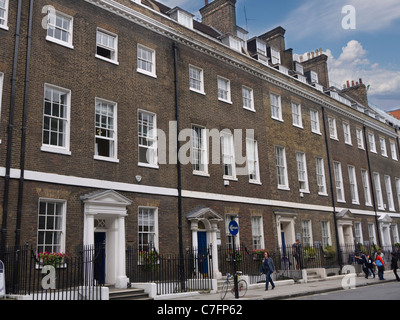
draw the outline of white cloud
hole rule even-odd
[[[353,6],[355,10],[356,26],[355,32],[374,32],[383,30],[391,26],[393,22],[400,19],[400,0],[383,0],[379,1],[373,0],[339,0],[331,1],[309,0],[304,2],[297,8],[291,11],[284,21],[280,23],[294,38],[301,39],[309,37],[325,37],[336,38],[349,35],[349,30],[343,29],[342,21],[347,15],[342,13],[342,8],[347,5]]]
[[[400,100],[400,72],[397,70],[391,70],[385,67],[380,66],[378,63],[369,61],[367,57],[368,53],[363,47],[361,43],[355,40],[350,40],[342,50],[341,54],[336,58],[329,49],[325,53],[328,57],[328,64],[330,84],[340,88],[348,81],[357,81],[361,78],[364,84],[371,86],[368,92],[370,98],[378,104],[380,100],[384,105],[384,100],[397,101],[398,104]],[[396,105],[391,106],[396,108]]]

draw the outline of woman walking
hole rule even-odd
[[[271,277],[271,274],[272,272],[276,274],[276,272],[274,264],[272,259],[267,251],[265,251],[264,256],[261,272],[266,274],[266,282],[265,291],[269,290],[268,289],[269,283],[271,283],[273,290],[275,287],[275,286]]]

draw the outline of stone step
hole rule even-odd
[[[152,300],[154,299],[150,298],[148,294],[142,289],[134,289],[136,288],[128,289],[120,289],[110,288],[109,295],[109,300]]]

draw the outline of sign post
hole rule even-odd
[[[5,290],[5,275],[4,264],[0,259],[0,298],[3,297],[5,298],[6,293]]]
[[[236,256],[235,241],[235,237],[238,233],[239,229],[238,223],[234,220],[232,220],[229,224],[228,229],[229,227],[229,232],[230,232],[233,238],[233,252],[234,272],[234,282],[235,298],[237,299],[239,298],[238,285],[237,273]]]

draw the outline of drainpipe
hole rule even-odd
[[[10,177],[11,166],[12,146],[14,123],[14,115],[16,92],[17,71],[18,61],[19,48],[20,32],[21,16],[22,0],[18,0],[18,4],[16,22],[16,27],[14,49],[13,67],[12,71],[11,86],[10,111],[9,116],[8,132],[8,136],[6,158],[6,165],[4,186],[3,205],[3,209],[0,252],[4,252],[6,246],[7,232],[7,225],[8,211],[9,199]]]
[[[365,143],[366,151],[368,167],[369,177],[371,188],[373,206],[375,214],[376,227],[377,233],[378,245],[381,246],[381,242],[380,238],[378,220],[376,204],[375,191],[375,189],[373,181],[373,173],[371,170],[370,160],[369,151],[369,140],[367,140],[366,130],[366,126],[364,124],[363,127],[364,139]]]
[[[179,138],[179,103],[178,80],[178,46],[176,42],[173,42],[174,68],[174,76],[175,98],[175,113],[177,132],[176,140],[177,152],[177,164],[178,202],[178,219],[179,241],[179,255],[180,259],[179,270],[180,275],[181,285],[183,289],[185,288],[184,269],[183,243],[182,222],[182,189],[181,170],[181,166],[179,158],[180,143]]]
[[[23,106],[22,129],[21,145],[20,158],[20,174],[18,196],[18,201],[17,212],[15,245],[18,248],[20,244],[21,222],[22,214],[23,192],[24,183],[25,161],[26,132],[27,111],[28,101],[29,79],[29,75],[31,48],[32,21],[33,15],[33,10],[34,0],[30,0],[29,9],[28,31],[27,38],[26,66],[25,73],[24,99]]]
[[[343,267],[343,266],[339,237],[337,221],[336,212],[335,198],[335,194],[334,190],[335,190],[333,183],[333,178],[331,166],[330,152],[329,147],[327,135],[325,108],[321,106],[322,110],[323,126],[324,132],[324,136],[326,149],[328,166],[329,181],[331,193],[333,211],[333,215],[335,230],[336,240],[336,244],[338,253],[337,258],[338,256],[338,262],[340,270],[339,269],[339,273],[340,275]]]

